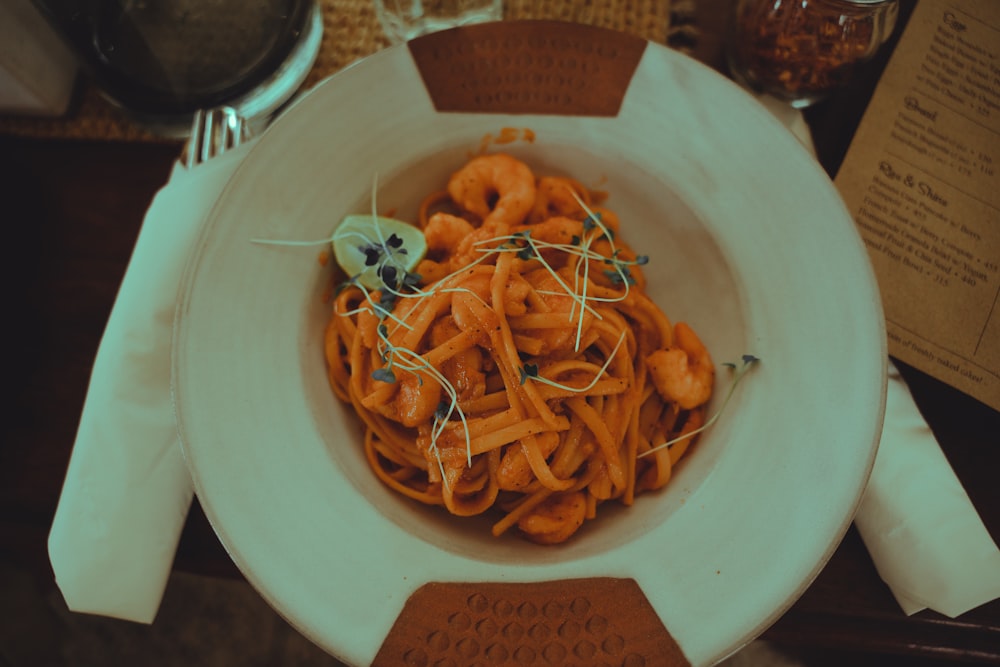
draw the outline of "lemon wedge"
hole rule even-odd
[[[337,262],[349,277],[357,276],[360,284],[369,289],[381,289],[384,283],[378,273],[383,264],[410,273],[424,257],[427,250],[426,240],[420,229],[406,222],[386,217],[363,214],[347,215],[337,227],[332,238],[332,248]]]

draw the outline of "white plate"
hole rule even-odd
[[[175,333],[174,378],[179,430],[201,504],[235,562],[270,604],[304,634],[349,664],[369,664],[411,593],[425,582],[529,582],[603,576],[634,578],[693,665],[714,664],[759,634],[793,603],[827,561],[849,525],[872,466],[883,412],[886,354],[881,305],[868,259],[848,213],[824,172],[763,106],[715,72],[676,52],[650,43],[642,56],[617,118],[436,112],[406,46],[384,50],[320,84],[273,125],[249,152],[215,208],[194,253],[181,291]],[[380,204],[404,216],[479,147],[483,136],[505,127],[530,128],[537,138],[504,146],[540,171],[567,172],[610,193],[608,205],[621,215],[624,238],[652,258],[645,270],[655,299],[672,319],[690,321],[720,363],[751,352],[762,359],[715,426],[706,434],[664,491],[640,497],[633,507],[604,510],[566,545],[542,548],[512,536],[492,539],[485,521],[455,519],[394,495],[378,483],[364,462],[358,422],[328,389],[322,350],[329,271],[317,261],[318,249],[251,245],[250,238],[313,239],[326,237],[345,214],[366,211],[373,175],[380,174]]]

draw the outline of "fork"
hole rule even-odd
[[[190,169],[239,145],[250,137],[249,127],[245,119],[232,107],[223,106],[205,110],[198,109],[194,115],[189,139],[185,148],[185,166]]]

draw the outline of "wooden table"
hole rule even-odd
[[[5,374],[15,396],[0,403],[0,556],[32,571],[43,588],[54,587],[45,544],[68,461],[94,355],[147,206],[156,190],[164,183],[180,148],[177,144],[92,142],[26,139],[0,135],[4,262],[0,262],[8,292],[4,306]],[[905,617],[878,576],[856,531],[851,529],[828,565],[801,598],[763,637],[783,644],[1000,664],[1000,601],[991,602],[953,621],[931,611]],[[901,369],[943,449],[995,539],[1000,537],[1000,500],[995,475],[1000,468],[1000,413],[905,365]],[[807,111],[822,165],[834,175],[891,47],[891,43],[864,77],[832,99]],[[185,528],[174,567],[180,570],[223,577],[241,577],[195,502]]]

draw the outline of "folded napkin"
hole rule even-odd
[[[176,164],[167,185],[158,192],[147,213],[97,353],[70,462],[47,543],[56,581],[70,609],[151,624],[157,612],[192,496],[192,484],[179,448],[170,394],[170,352],[175,303],[182,271],[203,219],[250,144],[245,144],[192,169]]]
[[[879,573],[906,614],[911,614],[929,608],[952,618],[1000,596],[1000,553],[918,409],[898,370],[890,365],[886,412],[880,447],[870,481],[854,521]]]

